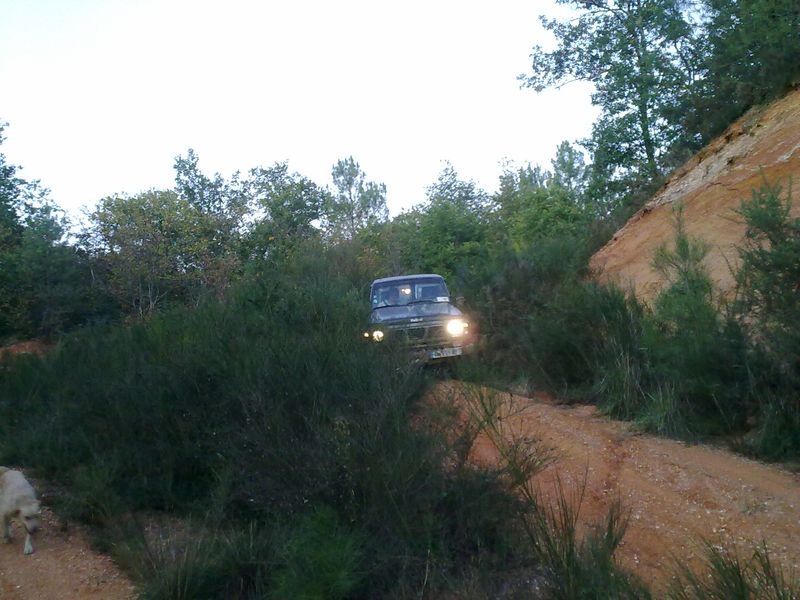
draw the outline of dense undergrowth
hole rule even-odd
[[[26,357],[5,363],[0,375],[0,464],[24,464],[68,488],[61,505],[69,516],[104,527],[107,545],[140,577],[143,598],[204,598],[219,597],[332,598],[417,597],[420,592],[452,587],[472,572],[499,574],[530,559],[510,552],[516,500],[495,472],[472,468],[457,460],[443,431],[432,418],[413,424],[412,414],[425,384],[425,374],[390,355],[377,355],[359,339],[364,310],[361,290],[339,274],[336,263],[311,252],[279,266],[263,264],[224,302],[211,301],[195,310],[173,310],[132,326],[85,330],[66,337],[46,359]],[[184,516],[202,536],[161,551],[153,540],[134,534],[129,515],[158,511]]]

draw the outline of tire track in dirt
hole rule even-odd
[[[686,444],[681,442],[637,433],[626,423],[611,420],[599,414],[595,406],[559,406],[545,394],[530,398],[503,393],[505,412],[500,424],[505,436],[529,436],[554,449],[557,460],[535,478],[535,484],[545,498],[553,498],[560,482],[568,494],[586,484],[580,520],[585,525],[601,520],[614,500],[620,498],[629,518],[628,529],[618,553],[619,562],[658,588],[667,583],[674,572],[674,558],[679,558],[695,567],[701,566],[701,539],[716,544],[733,545],[746,556],[763,540],[768,544],[771,558],[796,573],[800,573],[800,477],[780,467],[757,462],[712,446]],[[470,459],[479,464],[495,464],[501,456],[487,436],[482,435],[476,440]],[[468,402],[465,395],[477,389],[453,382],[438,385],[434,393]]]

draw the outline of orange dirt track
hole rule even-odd
[[[35,553],[26,557],[23,553],[24,532],[16,523],[13,530],[14,538],[10,544],[0,544],[0,600],[131,600],[135,597],[133,586],[109,557],[95,553],[89,547],[86,537],[75,528],[62,529],[50,511],[46,507],[43,511],[43,527],[33,538]]]
[[[552,498],[559,478],[568,495],[579,489],[585,480],[586,488],[581,514],[581,523],[590,524],[601,520],[614,499],[619,497],[629,516],[629,526],[617,556],[621,564],[636,573],[657,590],[668,582],[674,571],[674,557],[687,561],[694,567],[700,566],[700,541],[704,539],[714,544],[735,545],[744,556],[763,540],[767,543],[771,558],[790,570],[800,574],[800,477],[780,467],[764,464],[707,445],[690,445],[676,441],[636,433],[629,424],[611,420],[599,414],[595,406],[557,406],[548,395],[538,394],[533,399],[498,391],[503,395],[501,429],[504,437],[529,436],[554,449],[558,459],[535,478],[535,483],[543,496]],[[481,434],[473,447],[471,458],[477,464],[496,464],[501,456],[490,438]],[[434,392],[468,403],[466,394],[474,393],[474,388],[451,382],[440,385]]]

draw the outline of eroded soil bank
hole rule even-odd
[[[751,198],[753,191],[766,183],[782,186],[784,199],[791,189],[793,196],[792,217],[800,217],[800,198],[797,184],[800,173],[800,87],[768,106],[754,108],[731,125],[726,131],[671,174],[668,182],[590,260],[600,282],[614,282],[626,290],[631,289],[640,300],[653,301],[666,282],[663,277],[652,265],[653,254],[659,246],[674,243],[676,210],[681,207],[687,234],[708,244],[709,250],[703,264],[719,292],[726,296],[734,288],[735,280],[734,273],[739,264],[738,248],[742,243],[745,230],[744,222],[738,212],[742,202]]]

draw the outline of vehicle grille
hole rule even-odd
[[[424,346],[432,344],[440,344],[444,342],[449,342],[450,340],[446,334],[444,326],[440,325],[422,325],[422,326],[398,328],[392,332],[401,342],[404,341],[415,346]]]
[[[415,328],[411,329],[407,329],[406,332],[409,340],[421,340],[425,338],[427,332],[427,328]]]
[[[435,326],[428,327],[428,336],[432,339],[438,340],[439,339],[443,339],[447,337],[445,334],[445,328],[440,325]]]

